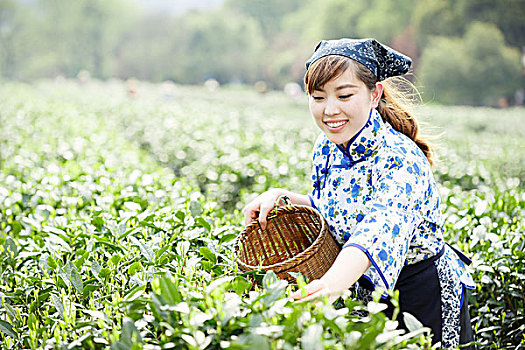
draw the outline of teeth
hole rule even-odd
[[[325,123],[330,127],[333,128],[341,126],[345,124],[347,122],[345,121],[341,121],[339,122],[329,122]]]

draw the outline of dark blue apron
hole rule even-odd
[[[403,267],[396,283],[394,289],[399,291],[399,303],[400,311],[396,320],[399,322],[400,328],[407,329],[402,316],[404,311],[413,315],[425,326],[431,328],[433,335],[433,343],[443,340],[442,339],[441,287],[435,263],[444,253],[445,247],[438,254],[425,260],[412,264]],[[468,310],[468,304],[465,297],[460,313],[460,321],[461,327],[460,340],[460,344],[465,344],[473,341],[473,337]],[[373,292],[374,287],[370,281],[363,277],[359,278],[359,285],[363,288]],[[387,304],[387,309],[383,312],[391,319],[393,315],[394,307],[388,298],[382,301]],[[465,255],[449,245],[456,253],[465,264],[469,265],[471,262]],[[464,287],[463,292],[466,297],[466,291]]]

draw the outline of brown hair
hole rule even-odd
[[[433,156],[432,147],[427,140],[420,135],[419,131],[419,127],[412,109],[414,99],[413,94],[400,87],[403,86],[415,91],[418,96],[417,90],[407,79],[399,77],[394,77],[382,81],[383,87],[383,92],[378,105],[377,109],[383,120],[388,123],[396,130],[404,134],[414,141],[423,152],[431,165],[433,164]],[[305,90],[311,95],[315,90],[319,89],[323,86],[330,80],[339,76],[348,68],[352,66],[357,78],[361,80],[367,86],[370,91],[374,91],[376,87],[377,78],[370,70],[360,63],[344,56],[334,55],[330,55],[319,59],[310,66],[304,78]]]

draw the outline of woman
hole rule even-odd
[[[411,65],[411,59],[373,39],[321,41],[306,64],[305,85],[309,98],[309,107],[315,122],[322,132],[315,143],[313,159],[313,191],[311,195],[302,195],[282,189],[272,189],[262,194],[243,209],[246,224],[257,218],[263,228],[266,224],[266,216],[280,196],[286,195],[294,204],[310,205],[318,209],[327,220],[333,236],[343,247],[333,265],[321,279],[310,282],[305,288],[308,300],[329,294],[331,302],[346,289],[354,285],[360,299],[369,301],[372,290],[377,287],[387,290],[398,289],[401,311],[413,314],[426,326],[432,329],[434,342],[441,341],[442,347],[452,347],[472,341],[472,333],[465,296],[465,288],[475,288],[474,284],[464,265],[468,259],[445,243],[443,239],[443,220],[439,196],[431,169],[431,147],[419,136],[417,122],[406,106],[407,99],[394,85],[391,78],[406,73]],[[301,299],[301,291],[292,296]]]

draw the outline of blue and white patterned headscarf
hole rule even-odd
[[[306,63],[307,71],[311,64],[323,57],[330,55],[338,55],[347,57],[356,61],[364,65],[381,81],[387,78],[404,74],[408,72],[412,62],[411,58],[402,54],[387,46],[380,43],[374,39],[352,39],[345,38],[336,40],[321,41],[317,46],[312,56]]]

